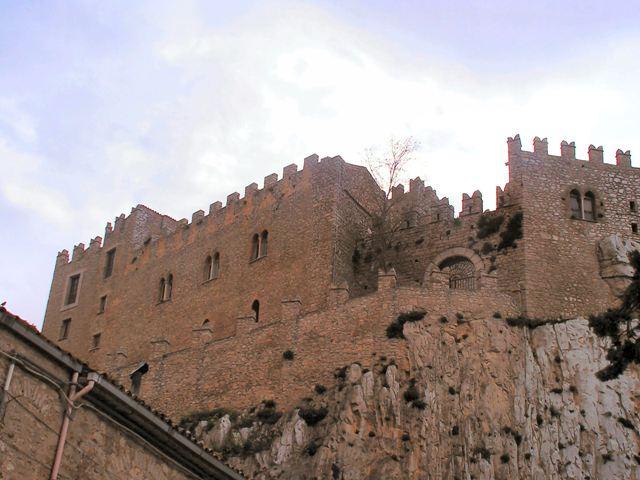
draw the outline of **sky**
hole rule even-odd
[[[277,2],[265,1],[44,1],[0,1],[0,299],[14,313],[39,326],[43,318],[57,252],[104,233],[105,224],[140,203],[179,219],[220,200],[273,172],[314,153],[324,156],[340,155],[348,162],[362,164],[366,148],[384,145],[392,137],[412,136],[421,144],[406,177],[419,176],[459,208],[462,192],[482,191],[487,209],[495,207],[495,187],[506,183],[506,138],[520,132],[524,148],[530,150],[533,136],[548,137],[550,153],[558,153],[561,140],[576,141],[578,158],[586,158],[589,144],[604,145],[606,161],[613,162],[616,148],[640,151],[640,1],[378,1]]]

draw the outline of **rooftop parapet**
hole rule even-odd
[[[521,140],[519,134],[517,134],[513,137],[508,137],[507,141],[508,149],[508,154],[511,155],[520,153],[522,151],[522,147]]]
[[[419,177],[414,178],[416,179],[411,179],[410,182],[410,186],[409,191],[412,192],[416,192],[421,193],[425,188],[425,182]]]
[[[462,196],[462,209],[459,216],[462,216],[479,213],[483,213],[483,201],[481,192],[477,190],[470,196],[465,193]]]
[[[295,164],[291,164],[286,166],[283,168],[283,179],[288,179],[290,178],[297,173],[298,169],[297,165]]]
[[[63,251],[58,252],[56,262],[56,266],[64,264],[67,264],[69,261],[69,251],[66,249],[61,250]]]
[[[201,222],[204,217],[204,211],[201,209],[192,214],[192,223],[197,223]]]
[[[631,153],[629,149],[625,152],[624,152],[620,149],[619,148],[616,152],[616,165],[624,167],[631,167]]]
[[[565,140],[563,140],[560,145],[561,157],[567,160],[576,160],[576,147],[573,141],[569,143]]]
[[[117,217],[115,219],[114,227],[113,231],[117,231],[123,228],[124,224],[126,218],[124,212]]]
[[[542,139],[536,136],[533,141],[533,145],[534,153],[540,155],[548,155],[548,140],[546,137]]]
[[[96,236],[96,237],[90,240],[90,245],[89,247],[90,249],[101,248],[102,241],[102,237],[98,236]]]
[[[258,191],[258,184],[254,182],[245,187],[245,191],[244,194],[245,198],[248,198],[253,194]]]
[[[79,243],[78,245],[74,246],[73,250],[72,261],[78,260],[84,253],[85,251],[85,244],[83,243]]]
[[[271,174],[264,177],[264,188],[266,188],[277,183],[278,179],[278,176],[275,172]]]
[[[233,192],[227,196],[227,200],[226,205],[228,206],[240,200],[240,194],[237,192]]]
[[[217,201],[211,204],[210,205],[209,210],[209,214],[211,215],[222,209],[222,203],[219,201]]]
[[[547,138],[540,139],[539,137],[535,137],[533,141],[533,152],[524,151],[525,155],[533,153],[539,157],[548,155],[554,157],[548,154],[548,143]],[[567,160],[576,160],[576,147],[575,142],[568,142],[564,139],[560,145],[560,158]],[[603,146],[597,147],[592,144],[588,146],[588,162],[595,164],[604,164]],[[509,137],[507,141],[508,146],[509,156],[518,156],[523,152],[519,135],[513,137]],[[624,167],[631,167],[630,151],[623,152],[620,148],[616,153],[616,165]]]
[[[391,188],[392,189],[391,194],[391,198],[395,200],[399,199],[405,192],[405,188],[403,184],[399,184]]]
[[[319,161],[319,156],[316,154],[312,154],[304,158],[303,169],[307,169],[306,168],[315,166]]]
[[[602,146],[596,147],[593,145],[589,145],[588,152],[588,157],[590,162],[597,163],[602,163],[604,162],[603,153],[603,148]]]

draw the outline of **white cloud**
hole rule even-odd
[[[266,4],[222,22],[206,16],[195,1],[163,9],[152,2],[145,11],[132,10],[124,48],[102,48],[98,54],[83,46],[70,50],[80,56],[58,66],[46,83],[25,82],[24,91],[0,98],[0,194],[15,209],[41,219],[58,232],[51,236],[77,243],[101,232],[105,222],[139,202],[180,219],[221,199],[270,173],[313,153],[342,156],[349,162],[360,163],[364,148],[385,142],[391,136],[413,135],[423,146],[408,174],[419,175],[458,206],[462,192],[483,191],[486,207],[492,207],[495,185],[506,182],[506,137],[519,132],[527,149],[533,136],[548,136],[551,151],[558,151],[561,139],[576,140],[579,155],[585,156],[588,143],[603,144],[610,160],[618,147],[631,148],[640,145],[636,114],[640,107],[640,95],[635,85],[640,69],[640,37],[612,33],[608,42],[585,45],[568,59],[511,70],[477,70],[465,65],[451,52],[439,57],[430,52],[441,51],[426,42],[420,52],[403,48],[378,32],[361,30],[320,8],[295,4]]]
[[[46,177],[47,167],[45,160],[37,155],[24,152],[12,145],[6,140],[0,137],[0,163],[2,167],[2,175],[0,175],[0,191],[6,200],[17,207],[28,211],[33,215],[55,225],[58,228],[68,228],[71,224],[72,210],[62,190],[49,187],[43,182],[43,177]]]

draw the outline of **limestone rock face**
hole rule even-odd
[[[630,263],[629,256],[631,252],[640,250],[640,243],[629,239],[624,239],[618,235],[611,235],[604,238],[598,242],[598,257],[600,264],[600,272],[602,277],[607,283],[616,297],[621,297],[629,284],[634,274],[634,270]]]
[[[210,445],[224,452],[231,464],[242,469],[248,478],[373,480],[378,479],[640,479],[640,455],[638,406],[640,399],[640,384],[637,368],[629,371],[615,381],[601,382],[593,374],[606,363],[601,341],[591,333],[585,320],[579,319],[529,329],[508,326],[502,319],[491,319],[431,324],[427,320],[404,324],[405,339],[392,341],[407,347],[393,360],[381,352],[337,372],[335,383],[322,393],[310,392],[308,399],[300,399],[300,408],[282,415],[276,423],[261,422],[256,412],[242,412],[231,426],[227,416],[202,437]],[[239,431],[244,431],[247,442],[238,447]]]

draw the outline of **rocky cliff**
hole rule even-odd
[[[320,385],[292,411],[283,412],[270,400],[241,413],[220,409],[186,418],[185,422],[211,447],[223,453],[231,464],[242,469],[248,478],[265,479],[571,479],[640,479],[639,409],[640,385],[638,370],[631,370],[618,379],[603,384],[593,374],[605,364],[605,350],[582,319],[539,325],[510,325],[497,314],[490,319],[430,318],[404,324],[404,339],[390,340],[407,346],[393,359],[383,351],[371,352],[371,357],[337,370],[334,385]]]

